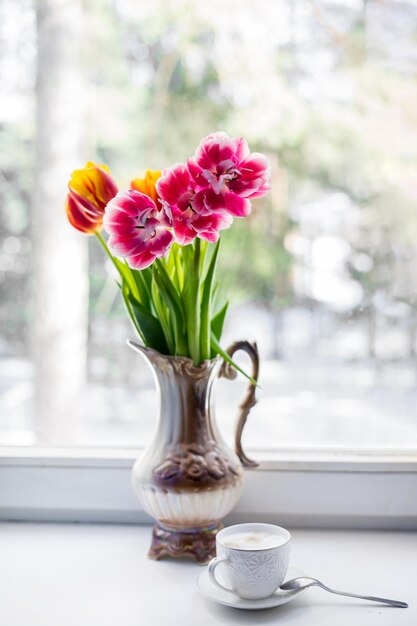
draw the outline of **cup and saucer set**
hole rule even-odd
[[[225,528],[218,533],[216,539],[216,555],[197,579],[197,587],[204,596],[214,601],[227,606],[242,609],[263,609],[275,607],[291,601],[300,595],[304,589],[298,592],[280,590],[280,585],[287,579],[305,575],[300,570],[289,566],[291,535],[286,529],[271,524],[255,523],[246,523]]]
[[[287,529],[270,524],[258,523],[248,523],[227,527],[216,534],[216,555],[197,579],[197,587],[204,596],[216,602],[233,608],[255,610],[271,608],[291,602],[311,586],[318,586],[330,593],[362,599],[394,607],[407,608],[408,603],[374,596],[367,596],[331,589],[316,579],[309,577],[303,572],[289,565],[291,536]]]

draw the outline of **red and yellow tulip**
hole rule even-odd
[[[75,170],[72,174],[68,185],[69,189],[66,206],[66,210],[67,216],[71,224],[78,230],[87,234],[93,234],[101,230],[105,208],[109,201],[117,194],[118,190],[117,186],[113,179],[107,166],[88,162],[83,169]]]

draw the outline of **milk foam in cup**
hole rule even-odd
[[[286,538],[278,535],[266,532],[238,532],[225,537],[223,541],[224,546],[243,550],[264,549],[268,549],[277,547],[286,541]]]

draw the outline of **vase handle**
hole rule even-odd
[[[242,433],[247,420],[248,415],[251,409],[257,403],[256,394],[256,386],[250,382],[245,396],[239,406],[239,410],[235,436],[235,451],[241,462],[244,467],[254,467],[259,466],[257,462],[247,457],[242,447]],[[251,377],[257,382],[259,374],[259,355],[256,342],[251,343],[247,341],[236,341],[226,350],[227,354],[232,358],[236,351],[243,350],[248,354],[252,363],[252,370]],[[233,366],[224,360],[218,376],[232,380],[236,378],[237,373]]]

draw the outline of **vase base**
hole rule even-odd
[[[216,554],[216,533],[223,528],[223,524],[219,522],[209,526],[197,528],[181,529],[166,528],[157,523],[153,526],[152,541],[148,556],[150,559],[157,560],[165,556],[174,558],[186,556],[194,559],[200,564],[207,564]]]

